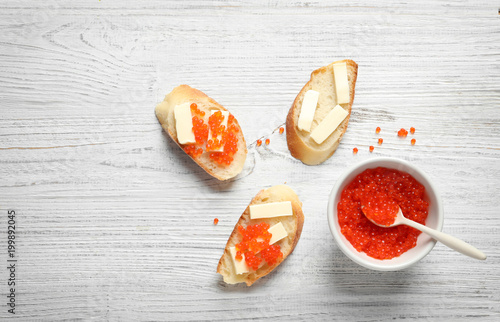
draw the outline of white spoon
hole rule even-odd
[[[481,251],[469,244],[457,238],[442,232],[435,230],[411,220],[405,218],[400,208],[393,223],[387,226],[378,224],[374,221],[368,216],[366,216],[369,220],[378,226],[387,228],[403,224],[412,227],[421,231],[427,234],[436,240],[453,249],[463,254],[471,257],[476,259],[485,260],[487,256]],[[364,214],[364,206],[362,206],[362,210]]]

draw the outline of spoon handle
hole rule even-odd
[[[403,224],[410,226],[423,232],[427,234],[436,240],[453,249],[463,254],[471,257],[476,259],[485,260],[486,256],[484,253],[473,246],[457,238],[450,235],[430,228],[405,218]]]

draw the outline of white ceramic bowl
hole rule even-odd
[[[393,271],[407,268],[414,264],[426,256],[432,249],[437,242],[422,232],[418,237],[416,246],[398,257],[388,260],[381,260],[370,257],[363,252],[358,252],[342,234],[339,226],[337,214],[337,205],[339,201],[342,190],[359,174],[365,170],[371,168],[382,167],[394,169],[406,172],[411,175],[425,187],[427,201],[429,201],[429,213],[426,222],[426,226],[441,231],[444,217],[442,203],[438,191],[427,175],[417,168],[406,161],[394,158],[373,158],[360,163],[345,172],[337,181],[330,193],[327,212],[329,225],[332,234],[342,252],[355,262],[369,269],[383,271]]]

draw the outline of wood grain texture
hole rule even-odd
[[[6,209],[17,210],[17,258],[16,315],[8,314],[6,303],[8,270],[0,269],[0,320],[190,321],[195,320],[330,320],[385,321],[390,319],[470,321],[476,317],[489,322],[500,319],[500,274],[498,197],[500,193],[500,22],[498,1],[424,1],[417,3],[382,1],[155,1],[15,1],[0,2],[0,257],[2,268],[6,263]],[[444,231],[471,243],[489,255],[485,263],[469,259],[438,244],[424,260],[406,271],[381,273],[363,269],[344,256],[335,244],[326,224],[327,196],[336,179],[348,166],[374,156],[400,157],[422,168],[438,185],[446,209]],[[302,236],[293,254],[274,272],[250,288],[243,285],[227,286],[215,270],[230,232],[253,195],[262,188],[285,182],[292,187],[303,201],[306,218]],[[200,89],[233,112],[244,130],[249,152],[245,170],[236,180],[220,184],[191,162],[166,136],[154,115],[154,107],[174,86],[184,83]],[[333,157],[320,166],[308,167],[289,156],[284,136],[275,131],[284,122],[288,109],[312,70],[342,58],[354,59],[360,66],[351,121],[343,141]],[[417,145],[396,137],[398,128],[415,126]],[[255,147],[257,138],[271,138],[270,146]],[[375,145],[379,135],[385,140],[382,146]],[[361,150],[355,157],[351,152],[354,146]],[[378,136],[373,130],[379,125],[383,130]],[[217,226],[212,225],[214,216],[221,220]],[[368,151],[370,144],[376,147],[371,155]]]

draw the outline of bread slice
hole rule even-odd
[[[304,216],[302,210],[302,204],[294,191],[286,185],[278,185],[270,188],[261,190],[252,200],[239,219],[232,232],[229,238],[224,251],[217,268],[217,272],[222,275],[225,282],[229,284],[246,283],[249,287],[260,278],[268,274],[278,266],[286,257],[292,253],[300,237],[304,221]],[[289,235],[275,244],[280,245],[283,257],[271,266],[266,263],[257,270],[238,275],[235,271],[229,248],[237,245],[242,239],[241,235],[238,231],[237,227],[257,224],[266,221],[271,227],[279,222],[282,223],[288,234]],[[272,218],[258,219],[250,219],[250,205],[277,202],[283,201],[291,201],[293,212],[293,216],[284,216]]]
[[[179,147],[184,148],[178,141],[175,123],[174,110],[175,106],[188,102],[197,104],[198,109],[205,112],[204,121],[207,125],[211,110],[227,111],[225,108],[202,92],[187,85],[180,85],[172,90],[165,98],[164,101],[157,105],[155,111],[157,117],[163,128],[176,143]],[[230,165],[221,165],[209,158],[209,153],[205,152],[199,156],[194,158],[190,156],[194,161],[208,173],[219,180],[227,180],[236,176],[242,171],[247,153],[246,143],[241,128],[235,118],[233,124],[235,124],[239,131],[235,134],[238,140],[237,147],[237,151],[233,157],[234,159]],[[202,148],[205,151],[205,143]]]
[[[355,93],[355,86],[357,75],[358,66],[353,60],[342,60],[330,64],[313,71],[310,79],[301,90],[295,99],[289,111],[286,122],[286,133],[288,148],[292,156],[300,160],[307,165],[316,165],[321,163],[328,159],[336,150],[343,135],[347,128],[350,116]],[[347,72],[350,96],[350,103],[341,105],[348,113],[348,115],[335,131],[321,144],[316,143],[310,136],[312,131],[337,104],[335,85],[333,71],[333,64],[342,62],[346,62]],[[314,90],[320,92],[319,100],[310,132],[303,131],[298,128],[298,121],[304,96],[308,90]]]

